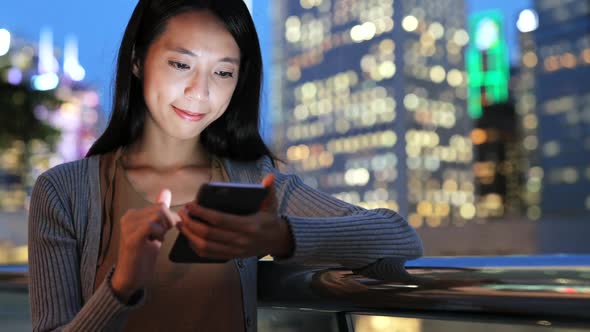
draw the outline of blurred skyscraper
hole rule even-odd
[[[590,1],[570,1],[537,0],[534,5],[538,14],[539,26],[533,33],[535,42],[527,42],[536,49],[524,54],[529,62],[539,62],[535,68],[534,85],[537,119],[531,118],[531,124],[538,122],[538,143],[530,146],[538,145],[540,169],[536,169],[535,173],[543,173],[541,213],[543,217],[565,219],[585,219],[590,213]]]
[[[519,166],[520,158],[520,137],[517,127],[517,119],[514,106],[511,102],[504,102],[483,107],[483,116],[475,121],[475,128],[472,132],[472,137],[475,147],[474,171],[476,187],[476,207],[479,216],[505,220],[517,218],[522,216],[521,201],[521,170]]]
[[[466,54],[468,83],[468,110],[475,123],[475,127],[471,134],[475,152],[473,169],[475,178],[477,216],[484,218],[509,219],[513,220],[521,217],[523,211],[521,202],[522,172],[520,156],[520,131],[517,125],[517,118],[514,105],[510,97],[510,74],[508,47],[505,36],[506,25],[502,12],[495,10],[473,13],[469,19],[470,44]]]
[[[523,133],[523,152],[522,165],[528,167],[525,177],[526,184],[522,191],[529,219],[539,220],[538,233],[538,252],[545,253],[565,252],[572,253],[589,252],[590,244],[586,239],[590,226],[587,217],[590,213],[590,20],[590,2],[565,0],[556,1],[538,0],[534,2],[534,10],[525,10],[520,14],[517,25],[520,31],[521,65],[519,77],[516,86],[518,103],[516,107]]]
[[[84,157],[97,135],[96,129],[99,119],[99,96],[95,90],[83,82],[84,70],[78,62],[76,41],[69,39],[63,53],[63,67],[61,71],[56,56],[62,52],[54,48],[50,31],[43,31],[38,45],[16,38],[10,38],[5,51],[0,53],[0,103],[4,119],[12,120],[3,123],[0,165],[0,211],[21,211],[27,208],[27,202],[32,186],[38,175],[54,165]]]
[[[539,118],[537,112],[536,79],[536,73],[539,63],[534,33],[538,26],[538,18],[536,12],[530,9],[525,9],[520,14],[516,23],[519,30],[518,42],[521,53],[517,75],[513,76],[513,91],[517,116],[517,127],[520,131],[521,141],[519,152],[521,157],[518,166],[523,175],[520,199],[523,205],[524,213],[529,220],[537,220],[541,218],[541,200],[544,172],[540,165],[538,148],[539,144]]]
[[[272,78],[272,87],[283,93],[272,93],[273,125],[277,150],[287,152],[287,160],[308,184],[347,201],[370,208],[384,207],[400,211],[414,227],[460,226],[478,218],[475,204],[472,165],[473,158],[471,138],[472,121],[467,114],[466,103],[467,94],[463,52],[469,38],[465,28],[464,5],[462,0],[427,1],[423,0],[393,1],[327,0],[273,1],[275,13],[275,71]]]

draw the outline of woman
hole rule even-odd
[[[87,331],[99,330],[252,331],[256,329],[256,258],[270,253],[280,262],[338,263],[352,267],[359,267],[389,255],[409,259],[422,255],[421,243],[414,230],[395,212],[383,209],[369,211],[340,201],[305,186],[298,177],[281,174],[275,169],[272,155],[258,134],[258,113],[262,70],[259,44],[253,23],[242,0],[140,0],[129,22],[119,51],[115,88],[114,109],[108,127],[83,160],[55,167],[39,177],[33,191],[29,223],[30,289],[33,329],[39,331],[60,329]],[[192,201],[200,185],[210,181],[261,183],[271,188],[271,195],[264,209],[252,216],[240,217],[205,209]],[[168,259],[169,251],[179,232],[183,233],[199,256],[231,259],[225,264],[175,264]]]

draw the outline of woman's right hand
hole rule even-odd
[[[120,221],[120,240],[118,254],[118,259],[111,282],[111,286],[117,297],[126,302],[138,290],[144,287],[153,276],[156,260],[166,232],[173,227],[180,219],[178,215],[169,209],[171,198],[171,190],[163,189],[158,196],[157,204],[138,210],[130,209],[123,215]]]

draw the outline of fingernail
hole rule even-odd
[[[163,189],[159,194],[157,200],[158,203],[162,203],[168,208],[170,207],[172,195],[170,190],[168,189]]]

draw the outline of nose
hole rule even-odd
[[[196,73],[194,77],[190,80],[185,88],[185,97],[190,100],[207,101],[209,97],[209,93],[207,76],[202,74]]]

